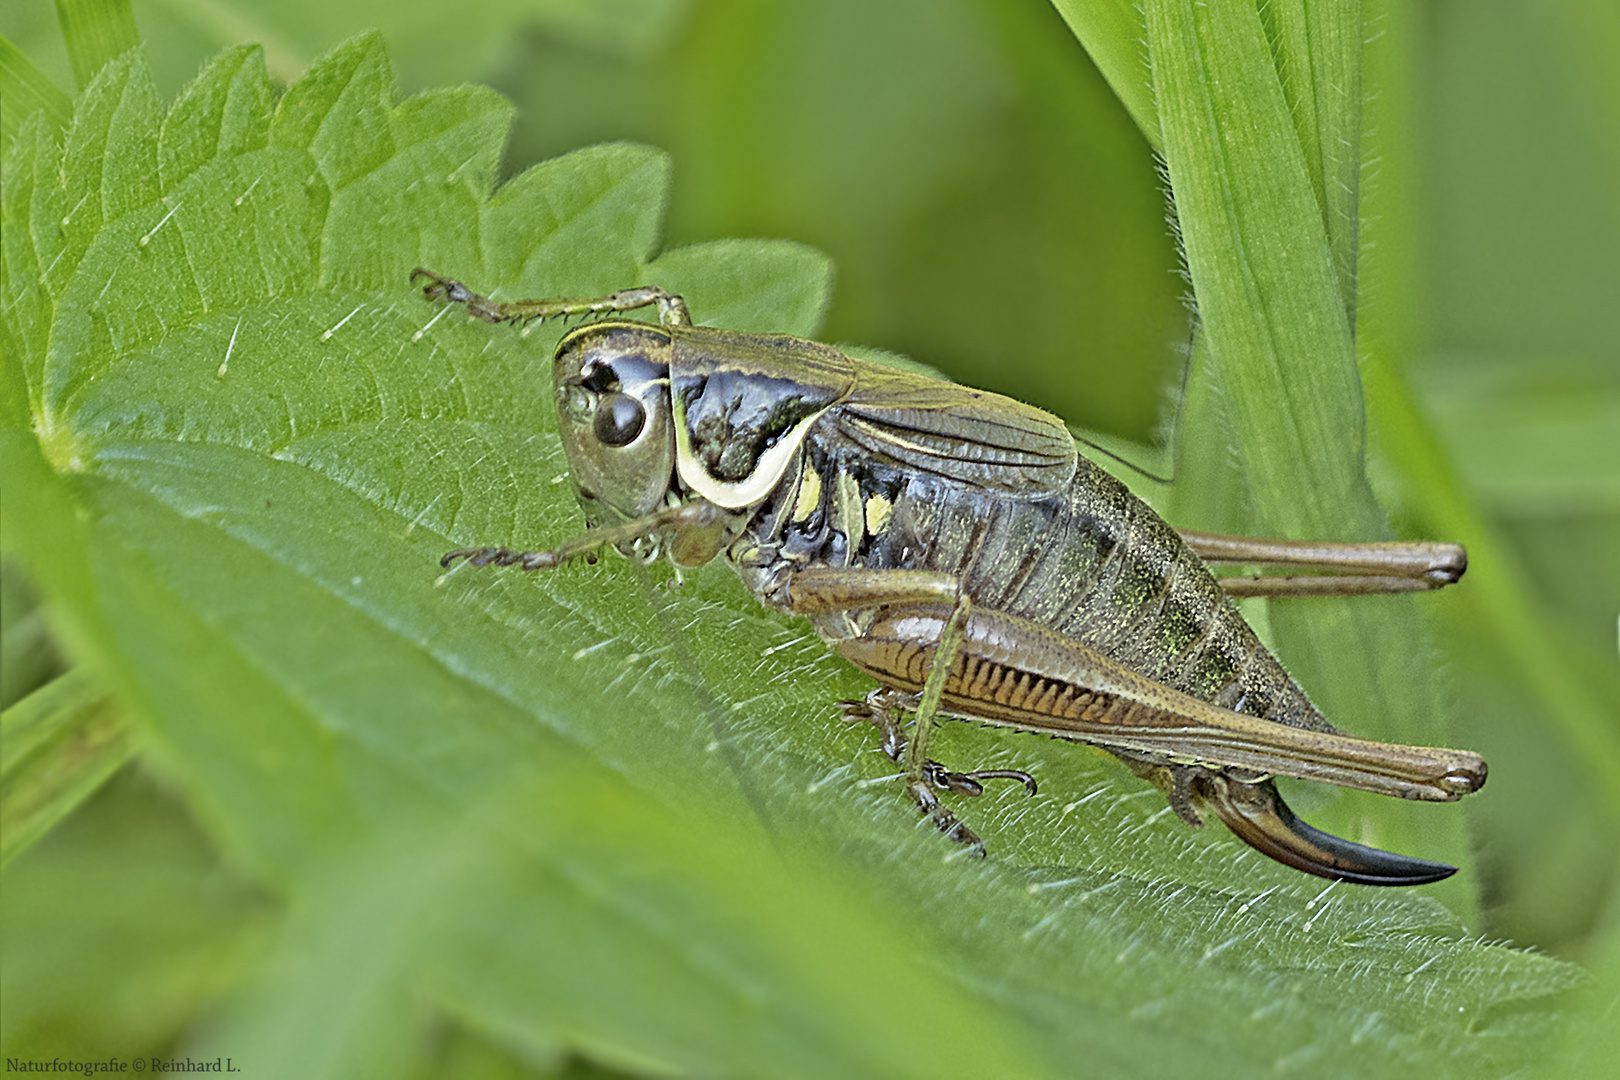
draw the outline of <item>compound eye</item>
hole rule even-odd
[[[612,447],[623,447],[634,441],[643,430],[646,420],[646,413],[641,403],[629,395],[622,393],[614,393],[601,399],[596,408],[593,426],[594,435],[602,444]]]

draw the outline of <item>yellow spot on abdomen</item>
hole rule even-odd
[[[821,497],[821,480],[819,474],[806,463],[795,499],[791,520],[795,523],[802,523],[808,520],[819,506]]]
[[[865,530],[868,536],[876,536],[885,530],[892,516],[893,506],[890,500],[879,494],[874,494],[868,497],[864,505]]]

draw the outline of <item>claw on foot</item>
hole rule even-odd
[[[947,769],[937,761],[930,760],[925,765],[924,779],[937,788],[975,797],[983,793],[983,781],[994,779],[1009,779],[1021,782],[1030,796],[1036,794],[1038,789],[1033,776],[1021,770],[1009,769],[990,769],[967,772],[957,772]]]
[[[983,844],[979,837],[939,801],[938,791],[973,797],[983,794],[985,780],[1006,779],[1020,781],[1031,796],[1037,793],[1037,783],[1029,773],[1014,769],[989,769],[966,772],[952,771],[937,761],[929,760],[922,765],[922,775],[908,777],[907,790],[923,815],[929,817],[938,829],[954,841],[983,854]],[[898,762],[903,760],[907,744],[900,719],[901,710],[915,707],[917,695],[879,687],[862,700],[848,699],[839,702],[841,718],[847,722],[870,723],[879,730],[883,753]]]
[[[1038,786],[1032,775],[1021,770],[1013,769],[985,769],[962,774],[967,778],[976,782],[992,779],[1001,779],[1016,780],[1023,784],[1028,795],[1033,796],[1038,793]]]
[[[972,854],[980,856],[985,854],[983,842],[972,830],[941,803],[930,781],[926,779],[911,779],[906,786],[908,791],[924,816],[930,818],[936,828],[954,842],[970,849]]]
[[[412,271],[411,278],[412,285],[424,277],[429,283],[423,287],[424,298],[430,301],[445,300],[451,303],[470,303],[474,301],[483,302],[483,298],[472,292],[458,281],[443,277],[418,266]],[[472,309],[481,317],[485,317],[475,304]]]

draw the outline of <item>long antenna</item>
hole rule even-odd
[[[1165,447],[1168,453],[1172,468],[1169,476],[1161,476],[1114,452],[1070,428],[1070,433],[1077,441],[1154,482],[1169,485],[1175,484],[1175,451],[1179,434],[1179,423],[1190,380],[1198,336],[1198,328],[1195,323],[1189,344],[1185,348],[1179,388],[1177,394],[1169,431],[1166,436]]]
[[[1152,481],[1163,484],[1174,484],[1173,472],[1170,477],[1160,476],[1133,462],[1123,456],[1076,432],[1070,427],[1070,434],[1078,442],[1100,453]]]

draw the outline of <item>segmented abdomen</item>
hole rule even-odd
[[[809,476],[798,485],[798,511],[779,515],[785,547],[821,547],[821,560],[836,565],[940,571],[962,578],[976,606],[1019,616],[1075,638],[1154,680],[1223,707],[1299,727],[1333,730],[1261,642],[1202,562],[1162,519],[1108,474],[1083,459],[1067,491],[1037,500],[1001,496],[928,474],[903,471],[823,445],[811,445],[803,465]]]

